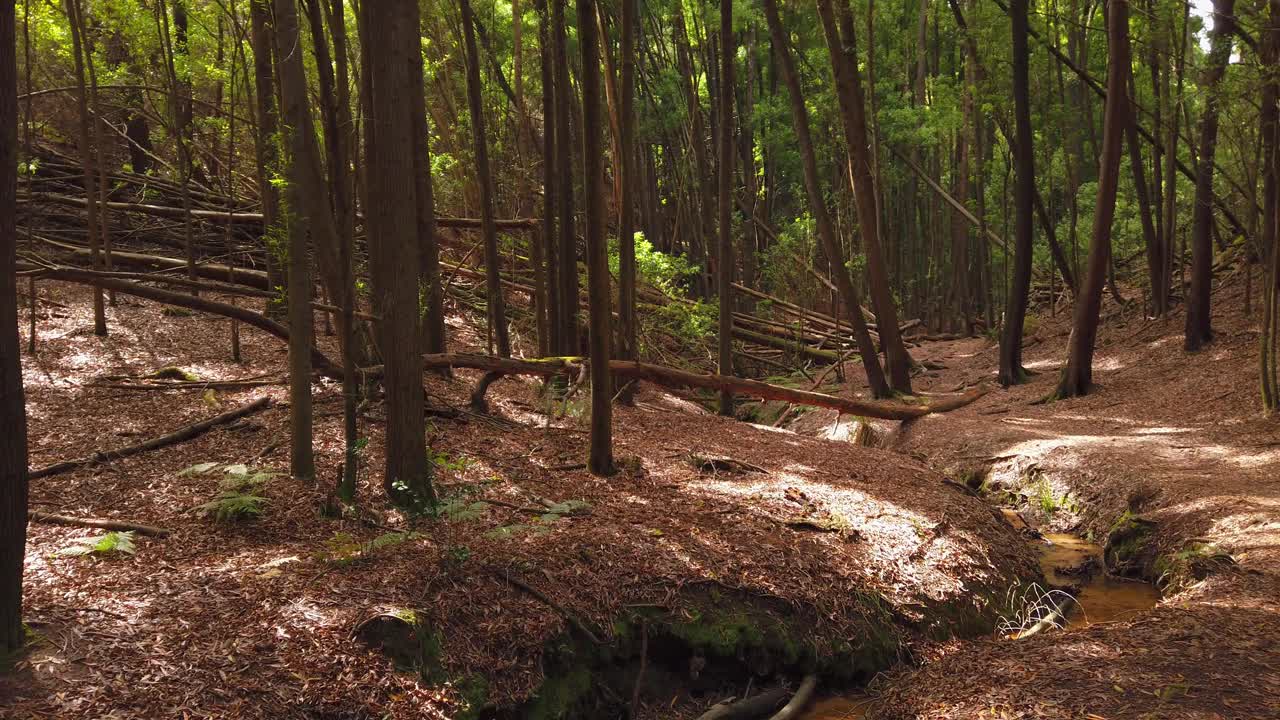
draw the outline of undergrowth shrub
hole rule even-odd
[[[89,555],[106,556],[114,554],[121,554],[132,555],[136,553],[136,548],[133,542],[133,532],[113,532],[98,536],[90,536],[73,539],[71,546],[57,551],[56,555],[64,557],[77,557]]]
[[[243,464],[222,464],[214,462],[206,462],[189,467],[180,472],[179,476],[206,475],[221,470],[222,476],[219,481],[220,492],[210,501],[196,506],[193,510],[203,517],[212,518],[218,522],[237,522],[256,518],[262,514],[267,499],[259,494],[266,482],[274,477],[274,473],[253,469]]]

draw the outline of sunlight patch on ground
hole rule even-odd
[[[1061,366],[1061,361],[1054,359],[1043,359],[1030,362],[1023,362],[1023,368],[1030,370],[1035,370],[1056,368]]]

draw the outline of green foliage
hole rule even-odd
[[[259,494],[266,482],[274,477],[274,473],[253,469],[243,464],[224,464],[213,462],[206,462],[189,467],[180,472],[178,476],[202,475],[209,474],[221,469],[223,474],[219,481],[220,492],[211,500],[192,509],[201,516],[212,518],[218,522],[236,522],[253,519],[262,514],[267,499]]]
[[[74,539],[72,545],[57,551],[56,555],[63,557],[76,557],[90,555],[96,555],[105,556],[113,554],[121,554],[132,555],[136,553],[136,548],[133,541],[134,532],[109,532],[103,535],[83,537]]]
[[[686,256],[669,254],[657,250],[642,232],[636,232],[634,238],[637,279],[671,295],[682,294],[685,284],[698,273],[698,269]],[[620,272],[620,258],[617,238],[610,237],[609,262],[610,272],[617,277]]]
[[[325,547],[318,555],[322,561],[344,565],[367,559],[383,549],[397,546],[409,541],[420,539],[422,535],[416,532],[394,532],[381,534],[369,541],[360,541],[347,532],[337,532],[325,542]]]
[[[150,375],[151,378],[160,379],[175,380],[191,382],[197,382],[200,378],[192,371],[176,366],[167,366],[157,370]]]

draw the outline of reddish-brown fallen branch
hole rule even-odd
[[[610,371],[616,377],[647,381],[667,387],[683,387],[730,391],[737,395],[838,410],[842,413],[891,420],[910,420],[934,413],[950,411],[974,402],[987,391],[976,389],[961,395],[938,398],[926,403],[857,400],[770,384],[754,380],[711,374],[700,374],[637,361],[611,360]],[[535,359],[519,359],[473,354],[429,354],[424,356],[424,367],[429,368],[465,368],[503,374],[550,376],[555,375],[580,375],[586,362],[582,358],[562,357]],[[377,377],[383,369],[376,365],[360,371],[368,377]]]
[[[162,303],[237,319],[246,324],[255,327],[287,342],[289,337],[288,328],[259,313],[233,304],[220,302],[197,296],[169,291],[125,280],[105,277],[98,273],[72,268],[54,267],[42,269],[36,274],[42,278],[99,286],[105,289],[153,300]],[[312,348],[312,363],[317,372],[329,377],[341,378],[341,368],[317,349]]]
[[[72,471],[78,468],[115,459],[123,458],[175,444],[194,438],[219,425],[228,423],[260,411],[270,406],[273,401],[268,397],[264,397],[244,406],[178,429],[170,433],[133,445],[113,450],[99,451],[85,457],[56,463],[30,472],[29,479],[38,479]]]
[[[86,518],[36,511],[29,511],[29,522],[79,527],[86,527],[117,531],[127,531],[149,536],[164,537],[170,534],[169,530],[154,526],[124,521],[95,518]]]

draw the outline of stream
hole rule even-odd
[[[1031,540],[1039,555],[1040,567],[1048,585],[1055,589],[1070,589],[1075,598],[1066,615],[1065,631],[1093,624],[1127,619],[1154,607],[1160,599],[1159,589],[1149,583],[1113,577],[1105,571],[1103,548],[1078,536],[1066,533],[1047,533]],[[864,696],[850,694],[818,699],[800,716],[800,720],[855,720],[864,718],[871,700]],[[1015,511],[1003,509],[1004,516],[1014,528],[1019,530],[1030,527]]]

